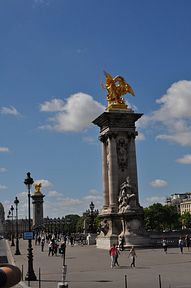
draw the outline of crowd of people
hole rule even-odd
[[[77,244],[82,246],[86,244],[86,241],[84,235],[79,234],[63,235],[59,235],[52,233],[48,234],[44,233],[37,233],[39,234],[35,234],[35,245],[40,245],[41,247],[41,251],[44,252],[44,248],[46,244],[48,247],[48,256],[56,256],[59,254],[63,254],[63,247],[66,247],[66,245],[71,245],[72,247]]]
[[[72,235],[61,235],[47,234],[41,233],[43,234],[35,234],[35,245],[41,246],[41,251],[44,252],[44,246],[47,245],[48,249],[48,256],[56,256],[59,254],[63,256],[65,253],[66,245],[70,245],[71,247],[78,244],[84,245],[84,236],[80,235],[70,234]],[[120,255],[122,251],[127,250],[127,258],[130,258],[129,266],[132,268],[136,268],[136,258],[137,256],[134,245],[130,247],[132,248],[125,249],[125,241],[124,237],[119,237],[119,240],[117,244],[114,243],[109,249],[109,253],[111,262],[110,261],[111,268],[113,268],[120,265],[118,260]],[[21,277],[21,272],[18,267],[8,264],[2,264],[0,267],[0,287],[11,287],[20,281]],[[178,241],[178,248],[180,249],[180,253],[183,254],[184,252],[184,248],[187,248],[187,251],[189,251],[191,242],[190,236],[186,235],[185,237],[180,237]],[[169,242],[167,238],[162,238],[161,244],[165,253],[167,253],[169,246]]]
[[[118,259],[121,252],[119,252],[124,250],[124,239],[119,238],[119,242],[117,246],[115,243],[111,246],[109,250],[109,254],[111,259],[111,268],[114,268],[115,266],[119,266],[119,264]],[[184,236],[186,237],[181,236],[179,239],[177,244],[181,254],[185,253],[184,252],[184,248],[187,248],[187,251],[190,251],[191,239],[189,235]],[[135,261],[137,256],[134,245],[133,247],[132,245],[128,253],[128,258],[132,259],[131,260],[130,265],[131,268],[135,268],[136,265]],[[164,251],[167,255],[167,251],[169,247],[169,242],[167,238],[163,238],[161,242]]]
[[[184,247],[187,247],[188,252],[189,251],[191,242],[190,236],[188,235],[184,236],[186,237],[180,236],[180,237],[178,241],[178,246],[180,250],[180,253],[183,254],[184,252]],[[167,254],[167,251],[169,246],[169,242],[167,238],[163,238],[162,243],[163,249],[166,254]]]

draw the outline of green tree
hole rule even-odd
[[[66,215],[65,218],[65,229],[66,233],[70,234],[71,233],[76,233],[76,231],[77,223],[80,218],[80,216],[75,214],[69,214],[71,215]]]
[[[181,220],[182,227],[186,228],[190,228],[191,226],[191,214],[188,212],[184,212],[180,217],[180,222]]]
[[[78,219],[78,222],[76,224],[76,232],[79,233],[83,233],[84,231],[84,218],[86,217],[82,216]]]
[[[145,226],[146,230],[153,230],[162,231],[167,229],[170,230],[175,229],[179,227],[179,215],[176,209],[177,208],[173,206],[163,205],[160,203],[156,203],[144,209],[144,214]]]

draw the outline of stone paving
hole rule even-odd
[[[119,257],[119,262],[120,266],[111,269],[110,264],[110,258],[107,250],[98,249],[94,246],[76,246],[72,247],[68,245],[66,253],[67,279],[69,288],[156,288],[191,288],[191,252],[184,248],[184,254],[180,254],[179,248],[169,248],[166,255],[162,249],[137,249],[136,268],[131,270],[130,266],[130,260],[128,257],[128,251],[123,251]],[[41,248],[33,244],[33,252],[34,256],[33,263],[35,274],[39,280],[39,268],[41,273],[41,282],[35,281],[28,283],[24,281],[20,283],[24,287],[30,286],[36,288],[53,288],[58,286],[58,282],[62,282],[62,268],[63,260],[61,256],[48,256],[48,248],[46,244],[45,251],[41,253]],[[23,270],[23,275],[26,275],[28,265],[27,258],[27,248],[28,242],[20,239],[20,250],[22,255],[14,256],[15,247],[10,247],[10,252],[12,252],[12,261]],[[127,277],[127,287],[125,287],[125,277]],[[161,287],[159,283],[159,277],[161,277]]]

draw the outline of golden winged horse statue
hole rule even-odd
[[[109,73],[105,72],[104,71],[105,77],[105,84],[104,86],[101,82],[102,87],[107,90],[108,94],[107,95],[108,106],[107,109],[112,106],[118,106],[118,108],[124,109],[124,107],[126,107],[124,98],[122,98],[122,95],[129,93],[133,96],[135,96],[133,89],[131,87],[125,80],[122,76],[117,76],[113,78]]]

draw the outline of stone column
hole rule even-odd
[[[44,195],[40,192],[35,192],[35,193],[31,195],[32,201],[33,199],[32,205],[33,203],[33,228],[36,228],[42,225],[43,223],[43,201],[44,203],[43,199],[45,195]]]
[[[118,183],[117,170],[118,167],[117,162],[116,144],[115,140],[116,138],[116,134],[112,133],[110,133],[108,139],[109,145],[108,143],[109,159],[109,167],[108,171],[109,183],[109,201],[111,212],[116,212],[118,207],[117,198],[118,187]]]
[[[132,133],[128,133],[128,137],[130,141],[129,142],[129,176],[131,180],[131,185],[133,186],[134,192],[136,195],[137,204],[139,204],[138,186],[137,171],[136,151],[135,144],[135,137],[136,137],[138,133],[136,132]]]
[[[99,139],[102,143],[102,167],[103,185],[103,193],[104,199],[103,210],[107,210],[109,206],[109,194],[108,175],[108,171],[107,154],[107,138],[105,137],[100,137]]]

